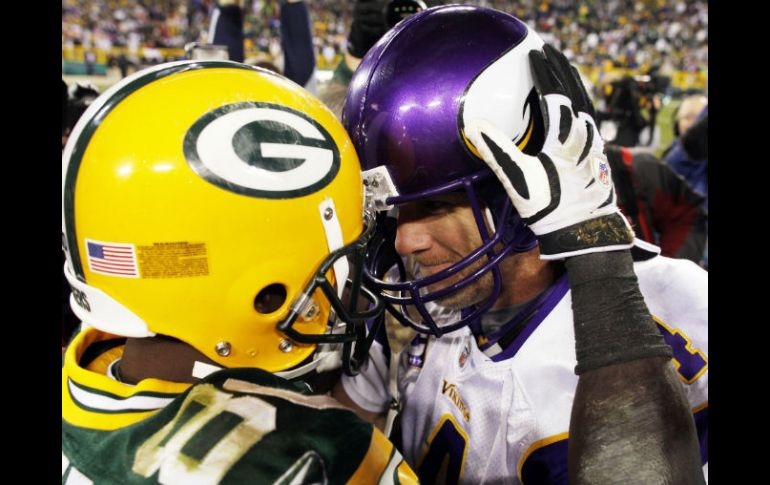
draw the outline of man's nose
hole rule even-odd
[[[401,256],[405,256],[419,252],[430,248],[432,244],[432,239],[427,229],[425,224],[418,219],[403,220],[399,217],[395,241],[395,249]]]

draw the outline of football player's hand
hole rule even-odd
[[[618,209],[608,161],[603,150],[603,142],[594,121],[594,110],[576,70],[563,55],[547,44],[542,52],[534,50],[530,52],[530,60],[535,84],[545,118],[546,135],[543,149],[536,157],[524,154],[505,134],[484,120],[474,120],[466,125],[466,135],[501,182],[519,214],[538,238],[542,259],[560,259],[586,253],[624,249],[633,246],[634,235],[627,221]]]

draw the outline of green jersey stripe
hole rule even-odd
[[[112,413],[144,412],[156,410],[166,406],[178,395],[176,394],[140,393],[125,398],[83,386],[68,378],[68,389],[74,403],[83,409],[91,412]]]

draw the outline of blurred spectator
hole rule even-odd
[[[644,149],[633,149],[607,144],[606,151],[621,210],[631,222],[637,237],[659,246],[664,256],[688,259],[698,264],[703,254],[707,238],[707,216],[701,205],[704,198],[693,191],[683,178],[675,173],[670,167]]]
[[[347,41],[343,50],[343,55],[342,59],[335,68],[332,82],[347,86],[355,70],[368,50],[382,37],[388,29],[385,22],[384,11],[388,0],[357,0],[351,4],[352,12],[352,18],[347,35]]]
[[[683,100],[675,114],[674,132],[677,137],[663,155],[664,160],[679,174],[684,177],[693,189],[705,196],[704,205],[705,210],[708,211],[708,181],[707,177],[708,165],[708,159],[704,156],[708,153],[704,150],[696,150],[697,154],[703,155],[704,158],[693,159],[688,154],[682,144],[682,139],[700,116],[707,118],[707,110],[708,98],[701,94],[695,94],[687,97]],[[701,124],[696,132],[704,141],[699,144],[704,146],[707,133],[703,130],[705,126]]]
[[[665,153],[663,157],[670,167],[684,178],[693,190],[705,197],[702,205],[704,212],[708,213],[708,114],[707,97],[701,94],[695,94],[687,97],[682,101],[675,114],[674,132],[677,137]],[[706,247],[700,262],[701,266],[708,269],[708,240],[706,240]],[[705,231],[708,235],[708,225]]]
[[[674,116],[675,120],[674,131],[676,136],[679,137],[686,133],[695,122],[699,115],[708,104],[708,98],[702,94],[693,94],[683,99]]]
[[[242,13],[243,0],[219,0],[212,13],[209,30],[208,39],[210,44],[227,46],[229,60],[240,62],[244,62],[244,44],[243,11]]]
[[[681,137],[683,147],[688,156],[692,159],[707,159],[708,155],[708,105],[701,112],[696,121]]]
[[[94,75],[95,71],[96,56],[95,52],[91,50],[87,50],[84,54],[84,56],[86,75]]]
[[[284,55],[284,61],[283,74],[290,79],[314,93],[316,92],[315,79],[314,74],[316,63],[313,45],[313,35],[310,22],[308,8],[305,2],[301,0],[282,0],[280,7],[280,31],[281,45]]]
[[[103,50],[108,50],[114,47],[130,47],[145,46],[158,48],[167,47],[182,47],[185,43],[184,33],[188,28],[188,6],[193,8],[193,17],[199,25],[205,20],[207,25],[213,0],[66,0],[62,0],[62,45],[81,45],[87,48],[94,47]],[[206,9],[205,16],[194,16],[196,9]]]
[[[98,97],[99,93],[95,86],[86,82],[78,82],[67,87],[67,102],[66,111],[62,128],[62,150],[66,142],[67,138],[71,132],[78,120],[94,100]]]
[[[129,68],[132,64],[131,62],[125,54],[121,52],[115,60],[115,63],[119,69],[122,78],[127,77]]]
[[[188,43],[187,45],[200,45],[204,46],[221,45],[227,47],[227,58],[234,61],[257,65],[282,73],[288,78],[312,92],[315,92],[315,57],[310,23],[307,5],[301,0],[281,0],[279,11],[280,43],[272,41],[269,45],[276,53],[268,59],[252,56],[244,60],[244,48],[247,39],[252,40],[244,34],[244,0],[219,0],[212,16],[209,34],[212,44]]]
[[[599,125],[607,142],[625,146],[637,146],[639,142],[639,136],[643,128],[648,127],[648,120],[643,116],[641,108],[641,93],[635,80],[630,76],[626,76],[621,79],[610,84],[608,88],[609,93],[602,109],[599,110]],[[615,129],[610,132],[606,132],[606,123],[612,123]],[[614,131],[614,136],[610,135]]]
[[[420,0],[359,0],[354,3],[352,11],[353,17],[348,35],[347,44],[342,59],[335,68],[332,79],[319,93],[319,98],[341,119],[342,109],[347,88],[354,71],[370,48],[391,28],[404,19],[416,13],[426,9],[425,3]]]

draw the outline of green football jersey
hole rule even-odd
[[[70,346],[65,357],[62,385],[62,483],[122,483],[131,484],[166,483],[202,484],[215,483],[384,483],[416,483],[416,478],[392,444],[375,428],[329,397],[305,395],[299,385],[257,369],[223,369],[192,385],[147,379],[134,386],[121,383],[107,375],[105,366],[122,356],[122,339],[90,329],[81,333]]]

